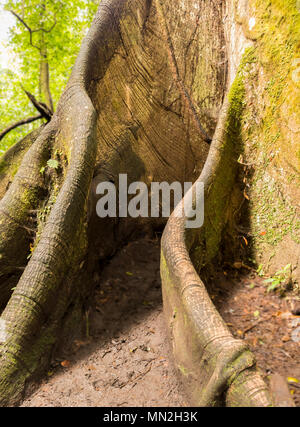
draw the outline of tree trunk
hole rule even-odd
[[[237,72],[237,64],[243,55],[229,54],[237,33],[227,29],[225,16],[234,16],[232,2],[210,0],[205,2],[146,0],[102,0],[91,28],[83,43],[71,76],[51,122],[32,137],[32,143],[22,160],[11,184],[0,186],[3,196],[0,202],[0,303],[4,308],[0,320],[0,405],[11,405],[19,402],[27,383],[47,368],[53,351],[61,338],[78,326],[82,308],[93,288],[93,272],[97,264],[113,254],[117,247],[128,238],[133,229],[156,224],[156,220],[102,219],[96,216],[96,184],[101,181],[111,181],[117,185],[119,173],[128,173],[128,182],[143,181],[149,186],[151,182],[204,181],[206,194],[204,227],[193,232],[185,230],[185,220],[171,216],[163,235],[161,266],[164,302],[176,362],[185,379],[193,403],[197,405],[271,405],[266,385],[256,371],[253,357],[242,341],[234,339],[212,304],[199,275],[202,266],[211,262],[220,248],[224,228],[230,215],[228,202],[237,174],[237,160],[241,149],[240,127],[244,102],[239,98],[241,71]],[[12,175],[13,162],[9,156],[5,163],[5,173],[0,182],[7,182],[6,174]],[[50,168],[48,159],[56,159],[58,168]],[[177,308],[178,318],[173,317]]]
[[[48,59],[47,46],[44,39],[44,33],[45,32],[41,31],[40,36],[40,65],[39,82],[39,86],[40,100],[46,103],[47,106],[52,113],[54,111],[53,102],[50,87],[49,64]]]

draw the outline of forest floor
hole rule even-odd
[[[103,269],[95,294],[94,303],[90,310],[88,338],[75,340],[72,352],[62,354],[53,364],[48,376],[33,394],[24,401],[22,406],[139,406],[187,406],[187,401],[181,391],[169,351],[163,314],[159,266],[160,251],[159,240],[142,239],[130,243],[118,252]]]
[[[258,276],[255,271],[243,275],[239,272],[225,271],[227,277],[221,277],[213,291],[209,292],[220,314],[235,337],[243,339],[254,354],[257,362],[257,367],[267,383],[275,376],[281,375],[282,383],[272,382],[275,394],[282,391],[277,389],[283,384],[296,406],[300,406],[300,316],[293,315],[292,311],[299,306],[295,296],[288,293],[283,297],[274,292],[267,292],[267,286],[264,282],[264,278]]]
[[[67,351],[62,350],[53,362],[47,378],[37,385],[35,391],[23,401],[22,406],[155,406],[189,406],[189,402],[185,395],[176,375],[167,339],[166,328],[163,315],[159,267],[160,250],[159,239],[141,239],[130,243],[118,252],[103,269],[99,277],[93,305],[90,309],[87,324],[86,337],[75,340],[72,349]],[[244,339],[255,354],[260,372],[267,381],[274,373],[279,374],[285,382],[296,405],[300,407],[300,349],[298,340],[300,331],[300,317],[291,314],[291,301],[274,293],[267,293],[263,279],[253,273],[242,276],[240,272],[230,269],[219,274],[210,290],[211,297],[234,336]]]

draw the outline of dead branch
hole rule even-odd
[[[37,100],[34,95],[29,92],[21,85],[22,88],[29,99],[33,105],[37,110],[47,121],[48,122],[50,121],[53,114],[52,110],[44,103]]]

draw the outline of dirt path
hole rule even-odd
[[[104,269],[100,277],[96,277],[98,283],[92,308],[89,315],[89,339],[75,341],[72,353],[64,353],[53,365],[48,376],[33,394],[24,401],[23,406],[189,406],[176,376],[169,351],[162,309],[160,277],[159,276],[159,241],[143,239],[129,244],[120,251]],[[272,374],[279,373],[289,386],[290,393],[298,407],[300,404],[300,382],[291,382],[293,378],[300,381],[300,349],[298,340],[300,331],[300,317],[291,314],[291,301],[272,293],[267,294],[263,280],[254,273],[243,276],[233,270],[228,270],[212,280],[213,285],[210,290],[211,297],[234,335],[245,340],[255,354],[260,371],[267,381]]]
[[[218,286],[211,293],[214,302],[234,336],[245,340],[255,355],[260,372],[268,383],[274,374],[281,376],[296,406],[300,406],[300,316],[292,314],[293,309],[297,303],[294,295],[288,294],[283,298],[273,292],[267,293],[264,279],[258,276],[255,272],[242,276],[238,271],[235,275],[232,270],[224,273],[228,275],[217,280]],[[275,392],[280,395],[282,386]]]
[[[170,359],[162,308],[161,289],[159,271],[159,241],[142,239],[131,243],[121,250],[103,270],[95,296],[94,304],[89,315],[89,340],[78,340],[74,342],[74,352],[63,355],[56,361],[47,378],[31,396],[24,401],[22,406],[180,406],[186,406],[187,402],[181,393],[179,384]]]

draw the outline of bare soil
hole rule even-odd
[[[72,352],[64,353],[54,361],[53,366],[47,377],[31,396],[24,400],[22,406],[139,406],[166,406],[186,406],[187,402],[181,390],[170,355],[163,314],[159,267],[160,248],[159,240],[143,239],[127,244],[104,268],[100,277],[95,277],[98,282],[93,305],[90,309],[87,323],[88,337],[75,340]]]
[[[37,387],[34,393],[25,399],[21,406],[155,406],[189,406],[188,401],[177,378],[168,343],[166,326],[163,318],[159,265],[160,252],[158,239],[141,239],[130,243],[117,253],[102,271],[101,276],[95,277],[98,283],[92,307],[87,315],[86,336],[75,340],[71,351],[62,352],[53,363],[47,377]],[[264,281],[253,272],[243,276],[241,272],[230,269],[214,278],[213,285],[209,285],[211,297],[234,335],[245,340],[256,356],[258,368],[267,381],[273,373],[280,374],[286,383],[296,405],[300,407],[300,382],[291,382],[291,377],[300,380],[300,343],[296,342],[299,338],[300,316],[292,315],[293,299],[281,298],[277,293],[267,293]]]
[[[264,278],[259,277],[255,272],[242,276],[239,272],[225,271],[226,276],[220,277],[215,288],[210,294],[222,317],[235,337],[245,340],[256,358],[258,369],[268,383],[272,375],[279,374],[286,383],[291,397],[296,406],[300,406],[300,317],[292,314],[298,302],[294,295],[288,293],[283,297],[273,292],[268,293]],[[299,381],[294,383],[294,379]]]

